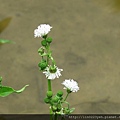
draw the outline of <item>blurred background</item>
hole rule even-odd
[[[45,96],[47,88],[47,82],[45,76],[39,71],[38,67],[38,63],[41,59],[37,52],[38,48],[41,46],[40,41],[41,43],[41,38],[34,38],[34,29],[36,29],[38,25],[45,23],[49,24],[53,27],[49,35],[53,38],[53,42],[51,46],[52,51],[58,67],[63,69],[62,76],[52,82],[54,92],[64,88],[61,84],[64,80],[70,78],[76,80],[79,84],[80,88],[79,92],[70,94],[71,95],[67,99],[71,106],[76,108],[74,113],[120,113],[120,97],[119,93],[120,89],[120,0],[18,0],[20,1],[12,0],[0,0],[0,21],[8,17],[12,17],[10,23],[4,31],[0,34],[0,38],[8,39],[14,41],[16,44],[7,44],[0,46],[0,74],[3,78],[3,85],[10,86],[17,90],[21,88],[26,84],[30,84],[29,85],[26,90],[20,94],[12,94],[4,98],[0,98],[0,113],[36,113],[40,114],[49,113],[49,105],[47,105],[42,101]]]

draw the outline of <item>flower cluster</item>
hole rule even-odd
[[[74,110],[74,108],[70,109],[69,107],[69,103],[66,100],[68,96],[71,92],[77,92],[79,90],[78,83],[72,79],[64,79],[66,80],[62,82],[62,85],[64,85],[64,88],[62,89],[66,89],[67,93],[66,97],[63,100],[63,93],[62,91],[58,91],[54,96],[51,87],[51,81],[55,79],[55,78],[59,78],[61,75],[62,77],[61,72],[64,70],[59,68],[56,65],[54,58],[52,57],[52,53],[50,49],[51,41],[52,43],[52,38],[50,37],[48,37],[48,33],[49,33],[52,27],[50,25],[46,24],[41,24],[38,28],[34,30],[34,37],[40,37],[44,39],[41,42],[42,47],[38,49],[38,52],[42,59],[41,60],[38,65],[39,66],[39,70],[43,72],[48,80],[48,90],[45,97],[44,101],[46,104],[50,104],[50,108],[53,113],[56,114],[69,114],[73,112]],[[63,103],[67,104],[68,107],[63,107]]]
[[[67,79],[69,80],[65,80],[62,84],[65,86],[64,89],[68,89],[72,92],[77,92],[79,90],[78,83],[72,79]]]
[[[42,37],[46,35],[50,32],[50,30],[52,27],[50,25],[46,24],[43,24],[39,25],[37,29],[34,30],[34,37]]]

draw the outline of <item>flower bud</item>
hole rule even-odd
[[[51,98],[53,94],[52,91],[47,91],[47,97],[50,98]]]
[[[45,99],[44,97],[44,102],[48,104],[49,102],[50,104],[50,99],[46,97]]]
[[[57,111],[57,107],[53,105],[52,107],[52,111],[55,112]]]
[[[42,46],[46,46],[47,44],[46,40],[42,40],[44,41],[41,41]]]
[[[62,109],[60,104],[57,105],[57,110],[58,112],[62,110],[60,109]]]
[[[55,103],[57,103],[59,99],[56,95],[55,97],[52,98],[52,101]]]
[[[49,43],[53,42],[52,41],[52,38],[49,37],[45,40]]]
[[[57,96],[61,97],[63,94],[63,92],[62,91],[58,91],[57,94]]]
[[[40,70],[44,70],[47,66],[47,62],[43,60],[37,65],[40,67]]]
[[[62,98],[64,97],[60,97],[60,100],[64,99]]]

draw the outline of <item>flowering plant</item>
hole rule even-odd
[[[73,92],[77,92],[79,90],[78,83],[72,79],[67,79],[61,83],[64,85],[64,89],[66,89],[67,94],[65,98],[63,98],[63,91],[59,90],[54,96],[53,93],[51,85],[51,82],[53,82],[53,80],[62,76],[61,73],[64,70],[59,68],[56,65],[56,63],[52,55],[52,51],[50,50],[50,46],[52,42],[52,38],[50,37],[48,37],[48,33],[49,33],[52,27],[50,25],[46,24],[40,24],[37,29],[34,30],[34,37],[40,37],[44,40],[41,41],[42,48],[41,46],[38,50],[38,53],[41,57],[41,59],[39,63],[38,62],[39,70],[42,71],[45,75],[47,79],[48,85],[48,89],[46,93],[46,98],[45,96],[44,101],[45,103],[50,105],[50,113],[56,116],[57,115],[60,114],[69,114],[73,112],[75,108],[70,108],[70,106],[68,102],[66,100],[69,94]],[[63,104],[67,104],[67,107],[64,107]],[[56,117],[54,118],[57,119]]]

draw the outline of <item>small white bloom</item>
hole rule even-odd
[[[50,30],[52,27],[48,24],[42,24],[40,25],[39,25],[37,29],[34,30],[34,37],[42,37],[46,35],[50,32]]]
[[[50,71],[50,67],[47,67],[43,73],[45,74],[48,79],[52,80],[56,78],[58,78],[63,75],[61,75],[61,71],[63,71],[63,69],[60,69],[56,66],[55,65],[56,71],[54,73]]]
[[[72,92],[77,92],[79,90],[78,83],[72,79],[70,79],[63,81],[62,85],[63,84],[65,86],[64,89],[68,89]]]

